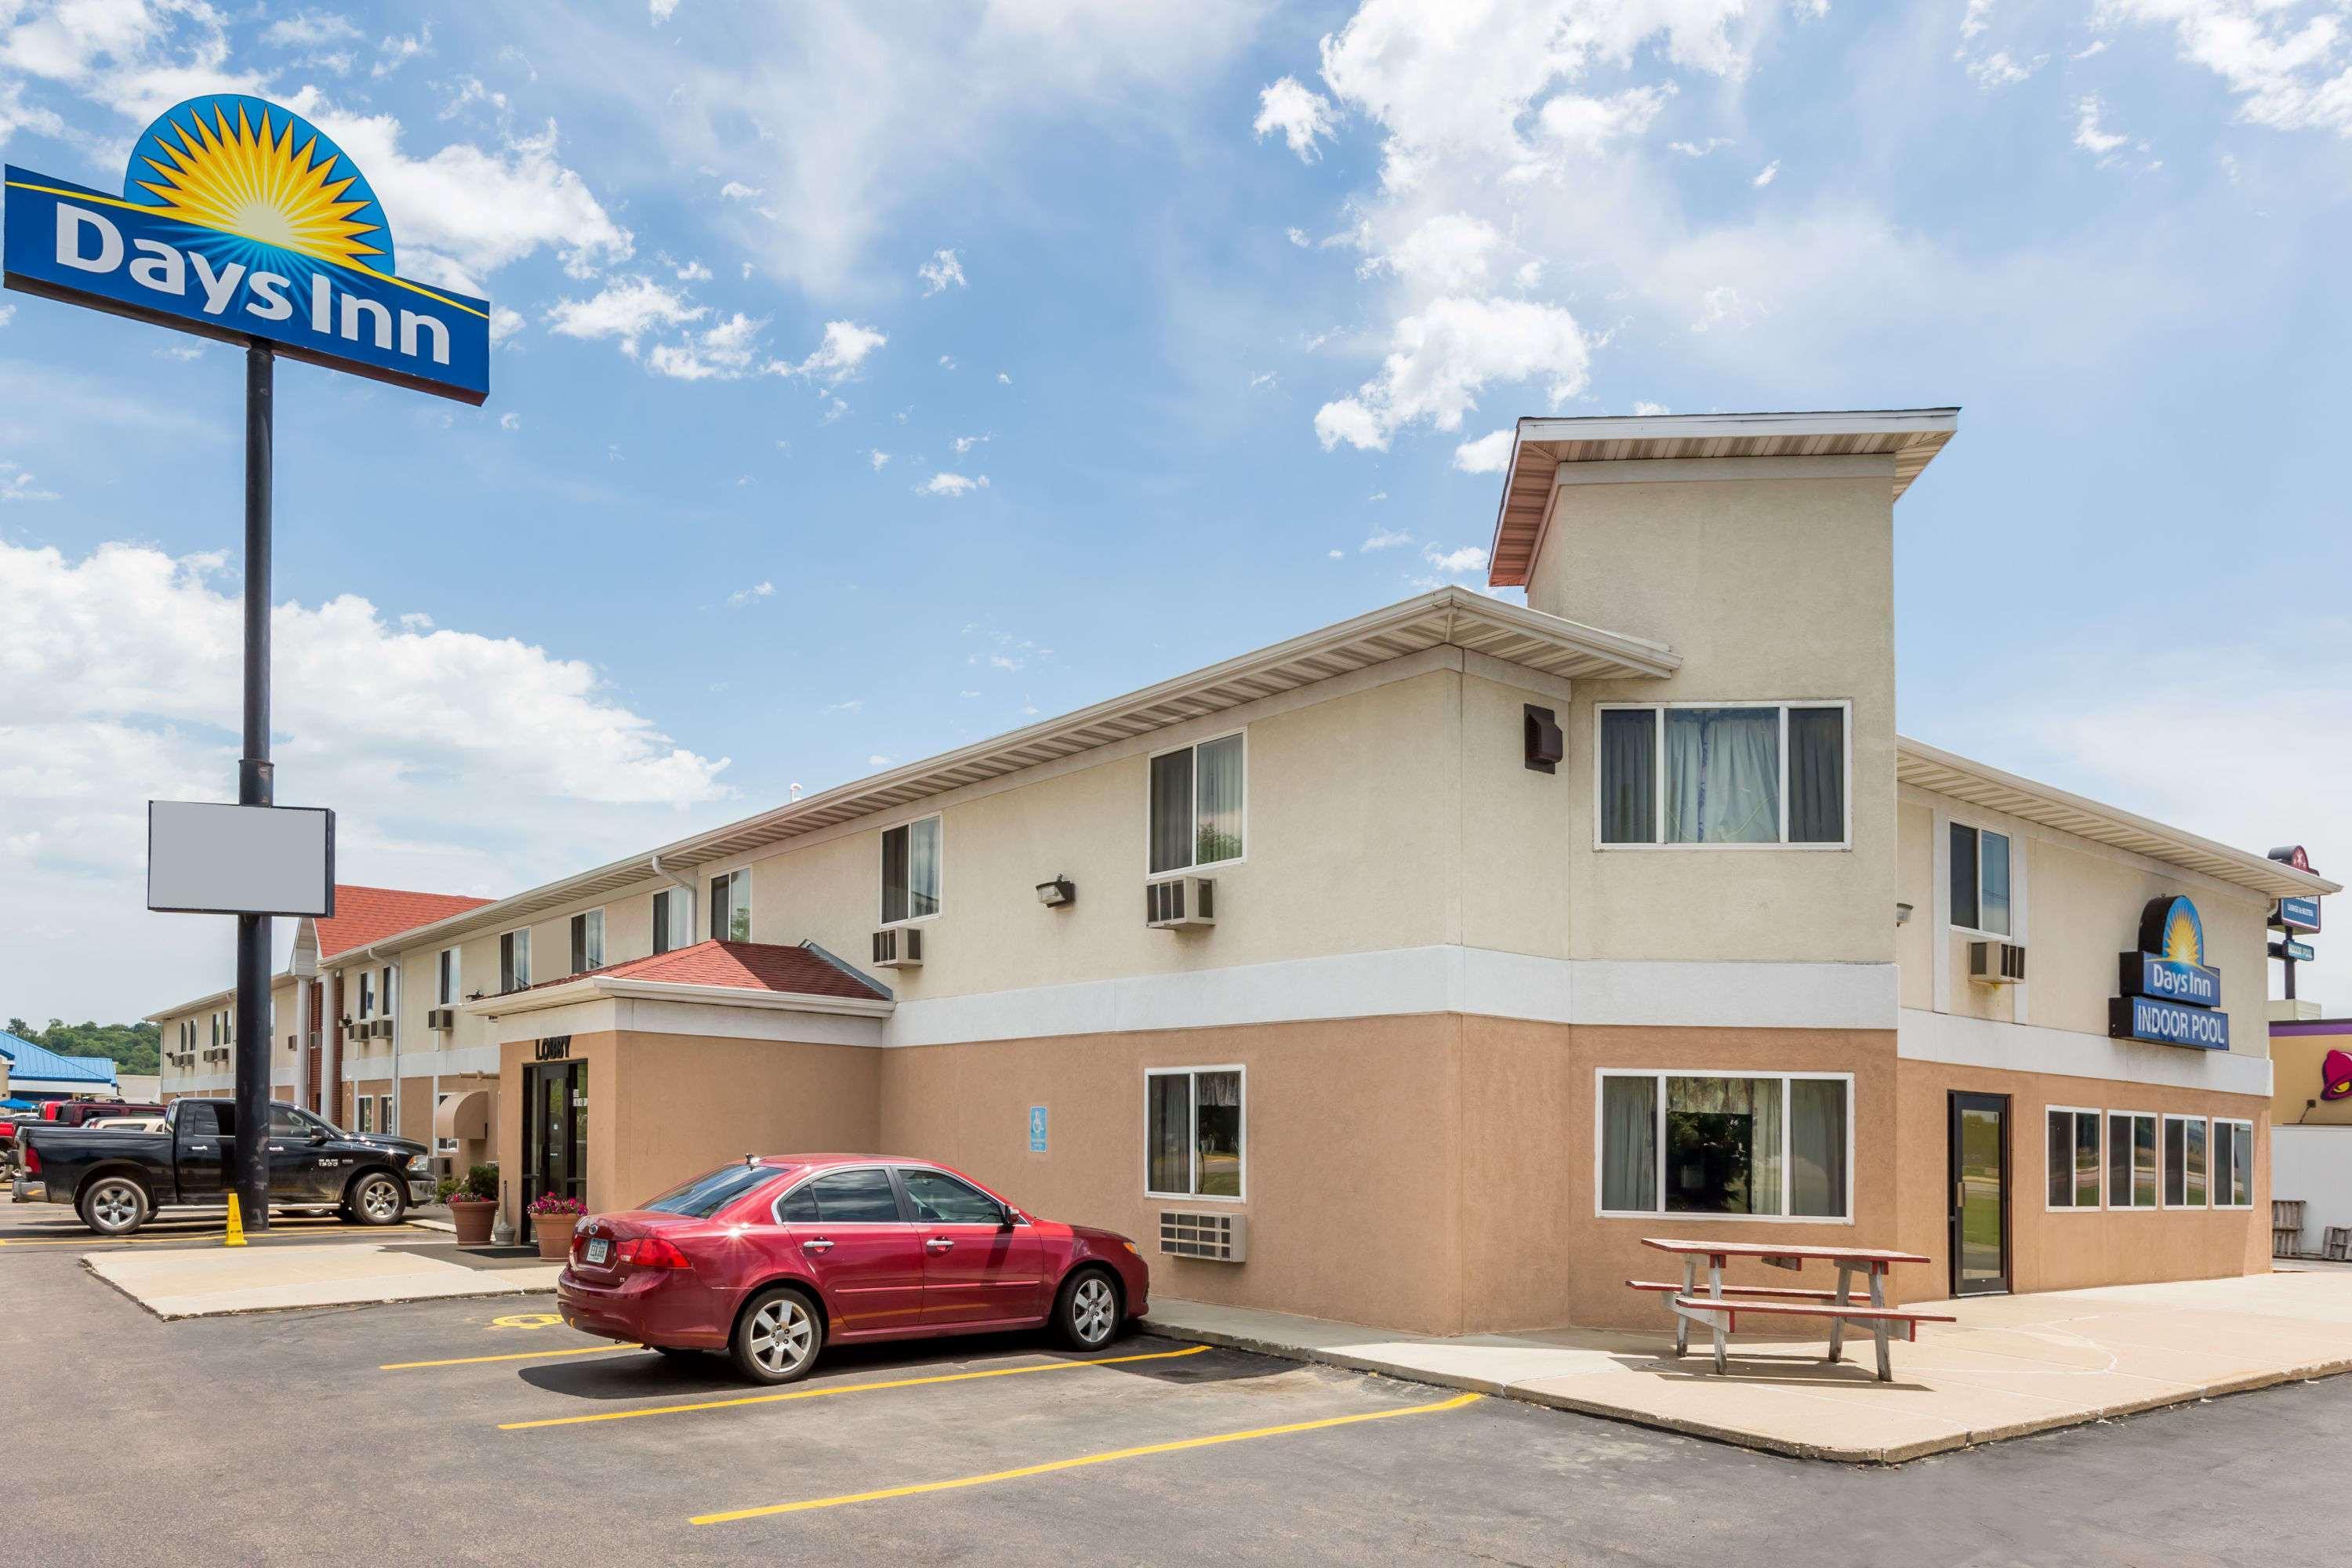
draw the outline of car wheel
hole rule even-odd
[[[356,1181],[350,1191],[344,1208],[356,1223],[370,1226],[389,1226],[399,1222],[404,1215],[406,1205],[406,1192],[403,1184],[386,1173],[373,1172],[363,1175]]]
[[[806,1374],[822,1351],[824,1336],[823,1321],[811,1300],[798,1289],[778,1286],[759,1293],[739,1316],[730,1348],[734,1364],[742,1374],[755,1382],[772,1384],[794,1381]]]
[[[152,1213],[147,1193],[138,1181],[125,1175],[109,1175],[93,1182],[82,1194],[77,1207],[87,1228],[103,1237],[128,1236],[142,1226]]]
[[[1083,1351],[1099,1350],[1115,1337],[1125,1321],[1118,1286],[1105,1270],[1088,1268],[1073,1275],[1064,1285],[1057,1299],[1053,1320],[1055,1334],[1069,1347]]]

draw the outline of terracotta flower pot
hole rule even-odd
[[[575,1214],[532,1215],[531,1219],[533,1234],[543,1260],[559,1262],[568,1259],[573,1227],[581,1216]]]
[[[488,1243],[497,1211],[496,1202],[480,1200],[471,1201],[459,1198],[451,1201],[448,1206],[455,1229],[457,1245],[463,1247],[481,1247]]]

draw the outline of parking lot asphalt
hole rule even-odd
[[[8,1559],[57,1567],[207,1562],[1159,1563],[1202,1563],[1770,1564],[2294,1564],[2340,1562],[2340,1456],[2352,1449],[2352,1379],[2299,1384],[1876,1470],[1790,1460],[1517,1404],[1139,1335],[1079,1359],[1033,1335],[947,1340],[835,1352],[809,1381],[775,1391],[746,1386],[715,1357],[668,1358],[595,1342],[562,1327],[545,1296],[305,1310],[163,1323],[94,1279],[71,1249],[0,1249],[0,1429],[9,1455],[0,1527]]]

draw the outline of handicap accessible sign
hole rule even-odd
[[[1034,1153],[1045,1153],[1047,1150],[1047,1108],[1039,1104],[1029,1109],[1029,1151]]]

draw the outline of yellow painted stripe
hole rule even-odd
[[[218,1244],[225,1232],[201,1231],[110,1238],[92,1235],[75,1237],[0,1237],[0,1247],[103,1247],[182,1244]],[[426,1232],[430,1227],[405,1225],[384,1226],[284,1226],[280,1225],[265,1233],[247,1233],[247,1243],[293,1239],[299,1237],[333,1235],[383,1235]]]
[[[507,1353],[382,1364],[378,1370],[410,1370],[518,1361],[534,1361],[586,1354],[643,1350],[643,1345],[624,1342],[570,1349]]]
[[[1393,1417],[1438,1413],[1462,1408],[1484,1397],[1472,1392],[1438,1402],[1136,1447],[980,1475],[696,1516],[688,1522],[705,1525],[974,1487],[1138,1458],[1342,1426]]]
[[[948,1374],[939,1374],[859,1384],[829,1385],[719,1400],[501,1424],[499,1430],[517,1430],[610,1421],[777,1403],[882,1390],[949,1384],[1094,1366],[1112,1365],[1177,1358],[1201,1353],[1211,1347],[1201,1345],[1178,1350],[1078,1361],[1065,1361]]]
[[[82,202],[89,202],[139,213],[157,219],[217,232],[283,250],[290,248],[223,226],[199,223],[181,214],[125,200],[69,189],[20,181],[7,181],[6,186]],[[391,284],[485,320],[488,314],[416,283],[373,269],[362,263],[296,250],[291,252],[309,260],[358,273],[376,280]]]

